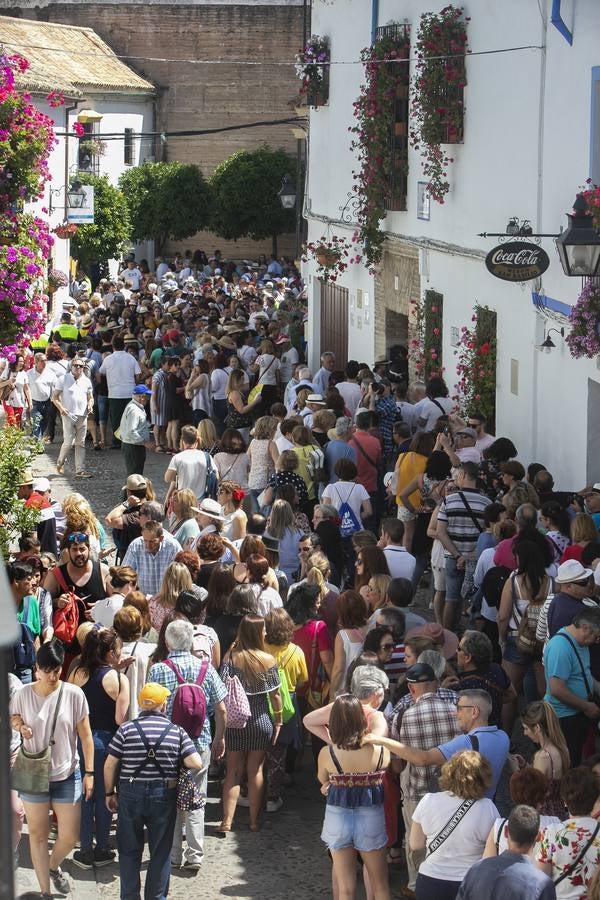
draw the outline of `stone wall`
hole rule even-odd
[[[303,7],[301,1],[263,4],[200,3],[131,3],[89,2],[49,3],[40,7],[27,3],[3,9],[6,14],[93,28],[117,54],[132,57],[124,61],[158,87],[157,131],[175,131],[203,128],[207,129],[292,116],[299,83],[294,72],[294,57],[303,44]],[[221,161],[240,149],[253,150],[265,142],[274,148],[283,148],[295,156],[296,142],[288,125],[248,129],[198,137],[169,138],[156,158],[197,163],[207,177]],[[224,254],[242,258],[271,252],[270,241],[259,243],[250,241],[226,242],[212,235],[200,234],[171,249],[202,248],[210,252],[218,246]],[[293,255],[294,236],[281,237],[278,252]],[[185,62],[197,59],[211,61],[204,63]]]

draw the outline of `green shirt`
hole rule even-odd
[[[28,598],[28,604],[29,602],[27,620],[23,623],[28,626],[34,636],[41,636],[41,624],[38,600],[31,594]],[[24,600],[22,600],[17,614],[17,619],[19,622],[23,622],[23,618]]]

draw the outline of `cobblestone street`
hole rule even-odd
[[[175,869],[171,880],[169,897],[184,899],[189,896],[190,889],[209,900],[216,898],[264,898],[306,900],[316,897],[331,897],[330,862],[320,837],[324,806],[313,771],[311,755],[306,753],[304,770],[297,774],[295,786],[286,790],[284,807],[276,814],[264,814],[262,832],[252,834],[248,829],[248,811],[238,807],[232,833],[225,838],[215,834],[214,827],[220,820],[220,781],[210,781],[206,815],[205,862],[199,874]],[[74,477],[72,462],[68,459],[64,477],[56,474],[55,462],[60,445],[58,435],[57,442],[47,447],[47,452],[37,458],[33,474],[47,476],[51,480],[53,496],[59,500],[71,491],[79,491],[87,497],[100,518],[118,502],[120,489],[125,482],[125,466],[119,451],[87,452],[86,467],[95,477],[83,481]],[[63,867],[71,879],[73,900],[113,900],[119,896],[119,862],[90,872],[79,869],[67,860]],[[16,894],[38,890],[30,859],[28,837],[26,828],[20,846],[20,864],[16,878]],[[159,500],[164,498],[166,487],[163,476],[170,457],[149,451],[145,472],[153,481]],[[391,869],[393,887],[399,888],[401,870],[396,866]]]

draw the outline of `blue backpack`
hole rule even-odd
[[[342,538],[349,538],[358,531],[362,530],[362,526],[357,517],[354,511],[348,502],[356,484],[354,484],[348,495],[347,500],[342,502],[339,508],[338,512],[340,519],[340,533]],[[338,489],[338,497],[341,498]]]
[[[13,646],[13,672],[18,675],[22,671],[34,668],[36,657],[34,642],[34,635],[30,628],[25,622],[28,616],[29,608],[29,597],[25,597],[23,603],[23,618],[25,621],[19,623],[20,627],[20,638],[17,643]]]

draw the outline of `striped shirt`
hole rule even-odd
[[[196,752],[193,744],[183,729],[176,725],[171,725],[170,731],[164,736],[156,753],[156,759],[161,769],[151,759],[147,759],[147,750],[134,722],[138,722],[150,746],[154,747],[170,721],[165,715],[152,711],[146,713],[142,712],[136,720],[126,722],[119,727],[108,747],[108,754],[121,760],[120,778],[133,778],[145,782],[177,778],[181,761]],[[135,774],[137,768],[142,762],[146,763],[139,773]]]
[[[483,517],[483,511],[491,502],[489,498],[472,488],[466,488],[461,491],[453,493],[447,496],[438,513],[438,521],[446,523],[449,537],[460,554],[469,556],[474,553],[479,535],[486,527]],[[461,493],[464,496],[473,515],[471,515],[465,503],[461,497]],[[474,518],[479,525],[479,529],[475,523]],[[446,550],[446,557],[450,555]]]

